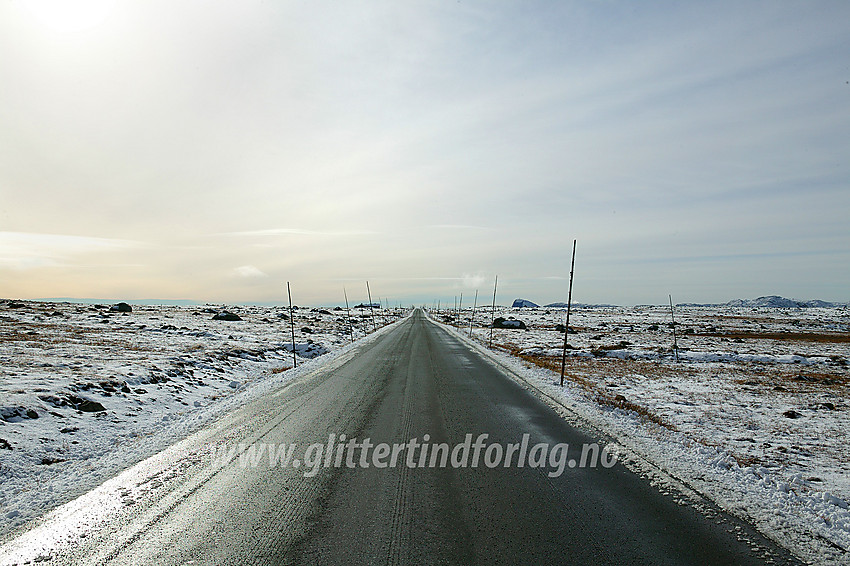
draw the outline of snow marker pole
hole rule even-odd
[[[294,328],[294,322],[293,309],[291,295],[290,282],[287,282],[287,288],[289,300],[290,325],[291,327],[292,348],[293,362],[293,367],[297,367],[296,350]]]
[[[346,310],[350,333],[350,340],[353,344],[353,326],[351,322],[350,313],[349,303],[347,297],[347,293],[344,287],[344,294],[346,306]]]
[[[372,302],[370,290],[368,281],[366,281],[367,287],[367,291],[369,302],[370,311],[373,324],[373,329],[376,333],[377,329],[377,326],[375,320],[374,310]]]
[[[477,288],[475,294],[474,304],[470,320],[469,331],[469,336],[471,339],[472,335],[472,331],[475,311],[477,305],[477,301],[478,291]]]
[[[571,307],[571,298],[573,283],[574,266],[576,246],[576,241],[575,238],[573,248],[571,264],[569,288],[568,295],[568,301],[563,349],[562,353],[560,381],[560,386],[563,387],[564,382],[565,370],[566,352],[568,343],[567,342],[569,330],[569,323]]]
[[[488,347],[492,349],[493,331],[495,320],[495,306],[497,285],[498,279],[498,275],[495,276],[494,289],[493,300],[491,314],[491,327]]]
[[[676,330],[675,326],[676,326],[674,315],[674,312],[672,300],[672,295],[668,295],[670,307],[674,342],[674,349],[675,361],[678,362],[679,360],[678,355],[678,351]]]

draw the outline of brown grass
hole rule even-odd
[[[690,335],[692,336],[715,337],[735,339],[757,339],[806,342],[823,343],[850,343],[850,334],[846,333],[816,333],[794,332],[758,332],[734,331],[727,333],[708,332],[704,333],[697,332]]]
[[[626,373],[640,373],[644,375],[648,374],[650,369],[657,375],[659,371],[659,365],[641,361],[628,360],[629,367],[627,371],[625,360],[614,359],[594,360],[568,358],[565,370],[565,379],[575,383],[591,394],[599,404],[632,411],[646,420],[668,429],[675,431],[675,426],[667,422],[661,417],[645,407],[628,400],[624,396],[616,394],[613,395],[596,381],[588,378],[587,373],[605,374],[607,371],[597,371],[601,369],[607,370],[608,375],[622,375]],[[534,356],[521,353],[519,348],[496,343],[497,348],[534,365],[550,370],[560,375],[561,365],[561,357]],[[574,370],[584,365],[584,371],[580,373]],[[636,364],[641,371],[635,371]]]
[[[850,376],[844,371],[837,369],[833,372],[819,371],[814,371],[807,368],[791,367],[787,368],[775,368],[771,371],[755,368],[748,368],[744,374],[732,380],[737,384],[751,386],[762,386],[771,388],[781,386],[788,390],[800,391],[809,388],[845,390],[850,384]]]
[[[144,341],[140,342],[135,339],[125,339],[125,335],[136,334],[137,329],[121,329],[107,326],[101,327],[76,326],[65,323],[39,322],[33,322],[24,324],[18,323],[10,331],[9,326],[0,326],[0,344],[22,342],[31,342],[33,347],[47,348],[61,344],[83,344],[89,346],[144,352],[155,350],[154,346]],[[27,334],[33,330],[36,334]]]

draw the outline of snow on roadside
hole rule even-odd
[[[634,462],[648,462],[736,515],[747,519],[763,532],[811,563],[850,564],[850,448],[845,441],[848,435],[847,404],[850,317],[845,309],[708,309],[694,308],[676,309],[680,362],[675,363],[668,309],[647,307],[586,309],[571,313],[566,387],[561,388],[553,368],[559,364],[564,335],[554,327],[563,323],[564,311],[552,309],[501,309],[495,315],[522,320],[530,330],[493,330],[496,351],[487,350],[490,328],[473,328],[474,346],[570,411],[578,424],[601,430],[636,457]],[[468,339],[468,314],[458,334]],[[491,320],[489,312],[476,323]]]
[[[297,369],[292,370],[292,343],[287,309],[280,307],[239,307],[229,309],[243,319],[238,321],[211,320],[221,306],[191,307],[136,306],[129,314],[112,311],[109,306],[0,300],[0,518],[0,538],[37,517],[87,491],[127,467],[159,451],[234,408],[330,360],[349,348],[350,336],[345,312],[322,309],[297,309],[295,316]],[[371,331],[371,321],[364,312],[352,311],[355,341]]]

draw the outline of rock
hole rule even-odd
[[[809,382],[809,383],[818,381],[817,380],[817,379],[811,376],[803,375],[804,374],[801,374],[797,375],[792,378],[796,381]]]
[[[309,327],[302,327],[301,330],[302,333],[307,334],[312,334],[313,332],[313,330]]]
[[[106,410],[104,406],[100,403],[95,401],[89,400],[83,400],[76,408],[81,411],[86,412],[100,412]]]
[[[519,320],[511,319],[505,319],[501,317],[497,317],[492,324],[493,328],[510,329],[527,329],[525,323]]]
[[[0,438],[0,449],[12,450],[12,446],[9,442],[2,438]]]
[[[802,414],[794,410],[788,410],[784,412],[783,411],[783,416],[790,419],[795,419],[799,418],[803,416]]]
[[[39,395],[39,399],[48,404],[56,408],[64,406],[68,404],[66,400],[56,396],[50,395]]]
[[[213,316],[212,320],[229,321],[240,321],[243,319],[236,314],[226,311],[222,311],[217,313]]]
[[[35,410],[22,407],[4,407],[0,409],[0,418],[7,422],[19,422],[28,419],[36,419],[40,417]]]
[[[560,333],[564,333],[566,329],[565,325],[563,324],[558,323],[555,327],[555,331]],[[578,330],[574,327],[569,327],[570,334],[577,334]]]
[[[514,300],[512,304],[512,308],[536,308],[540,306],[532,302],[524,299],[519,298]]]
[[[14,309],[20,308],[24,308],[27,306],[23,303],[17,302],[10,302],[8,303],[7,304],[7,308]]]
[[[85,412],[100,412],[106,410],[104,406],[98,402],[85,398],[72,395],[66,395],[65,397],[67,401],[74,409]]]
[[[118,312],[127,313],[132,312],[132,307],[128,303],[120,302],[111,306],[109,310],[113,312]]]

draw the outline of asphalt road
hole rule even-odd
[[[673,494],[665,494],[619,464],[569,467],[566,457],[580,463],[582,446],[606,443],[570,426],[547,405],[418,311],[377,339],[274,394],[242,408],[173,448],[167,456],[144,463],[112,485],[77,501],[76,507],[42,528],[69,533],[66,542],[41,551],[47,563],[76,564],[678,564],[798,564],[794,558],[741,521],[711,509],[711,519]],[[244,465],[247,457],[213,458],[205,447],[211,442],[223,447],[295,445],[289,465],[273,465],[257,456],[258,466]],[[359,441],[404,445],[395,463],[362,449],[349,454],[342,449],[339,468],[334,465],[342,434]],[[488,467],[484,451],[492,446],[490,464],[527,434],[528,448],[519,468],[520,451],[514,451],[512,466]],[[447,465],[428,466],[438,444],[446,444]],[[423,451],[411,447],[410,439],[422,441],[427,433],[432,451],[419,461]],[[472,466],[472,443],[486,433],[477,466]],[[531,446],[546,443],[550,458],[540,460],[541,447],[532,458]],[[324,467],[325,447],[331,434],[336,442]],[[452,450],[460,465],[466,442],[466,468],[452,465]],[[550,453],[558,443],[569,443],[569,452]],[[309,456],[305,449],[314,442],[320,445]]]

